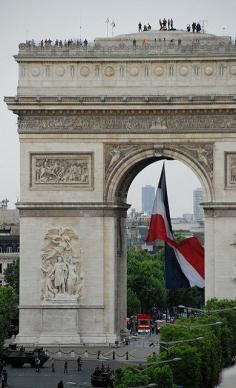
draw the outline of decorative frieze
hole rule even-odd
[[[126,61],[121,61],[117,64],[113,62],[94,61],[94,63],[84,61],[80,62],[63,63],[57,64],[47,61],[46,63],[42,58],[40,62],[35,62],[24,65],[27,72],[20,72],[20,79],[27,83],[26,74],[31,80],[31,82],[50,78],[51,80],[60,79],[61,81],[71,79],[91,82],[96,80],[98,68],[102,69],[100,80],[110,78],[115,81],[119,78],[122,72],[122,78],[131,82],[137,82],[138,79],[143,80],[150,77],[155,82],[162,82],[167,77],[172,77],[174,73],[178,79],[184,82],[184,78],[190,79],[202,83],[204,79],[209,81],[213,76],[216,82],[219,75],[224,78],[230,75],[234,77],[236,74],[235,70],[236,66],[235,60],[229,62],[221,59],[217,59],[210,61],[201,61],[197,60],[187,61],[177,58],[173,63],[172,60],[160,61],[151,61],[143,58],[142,63],[133,61],[127,64]],[[149,63],[145,64],[146,60]],[[198,69],[196,72],[196,65]],[[222,65],[224,70],[222,72]]]
[[[46,188],[47,190],[59,188],[69,188],[74,187],[79,188],[92,189],[93,185],[93,159],[91,153],[74,153],[76,154],[65,153],[35,154],[31,154],[31,187],[35,189],[42,189]]]
[[[146,112],[148,114],[135,112],[126,114],[121,111],[114,113],[105,112],[100,114],[69,114],[39,115],[35,114],[29,115],[19,115],[18,127],[19,133],[105,133],[109,132],[120,133],[152,133],[190,133],[209,132],[236,131],[236,113],[227,114],[220,113],[198,114],[193,112],[177,113],[163,114]]]

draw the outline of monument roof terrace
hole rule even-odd
[[[151,31],[121,35],[108,38],[97,38],[92,42],[78,40],[52,41],[49,39],[45,41],[37,42],[33,40],[19,44],[19,53],[15,57],[18,62],[26,60],[48,59],[53,60],[73,58],[73,60],[77,58],[137,58],[194,57],[198,56],[207,57],[224,57],[228,55],[232,56],[236,56],[236,42],[227,36],[216,36],[211,34],[187,32],[183,31],[161,31],[153,30]]]

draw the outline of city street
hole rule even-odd
[[[117,348],[106,348],[96,347],[69,349],[70,348],[61,349],[60,353],[57,348],[48,349],[48,353],[53,356],[55,363],[55,374],[51,370],[51,359],[36,374],[35,369],[26,364],[23,368],[13,368],[7,365],[8,379],[8,386],[12,388],[56,388],[59,381],[62,380],[65,387],[82,386],[91,387],[90,378],[91,374],[98,364],[108,365],[113,369],[129,365],[142,363],[146,361],[146,357],[154,352],[158,353],[158,340],[159,336],[154,335],[152,336],[140,336],[131,340],[129,345],[122,345]],[[76,360],[79,354],[82,359],[82,370],[78,372]],[[64,361],[68,360],[68,374],[64,374]],[[98,351],[100,351],[100,360],[97,359]],[[115,353],[115,361],[113,359]]]
[[[82,371],[78,372],[77,367],[76,361],[68,361],[68,374],[63,374],[64,366],[64,361],[55,360],[55,373],[51,373],[50,361],[48,361],[38,374],[34,369],[27,365],[22,368],[11,368],[10,365],[7,369],[8,373],[8,386],[12,388],[56,388],[59,381],[62,380],[64,384],[64,387],[81,386],[91,386],[90,381],[90,376],[92,372],[98,363],[99,362],[93,361],[85,361],[83,364]],[[118,367],[123,364],[116,362],[109,362],[109,364],[112,368],[114,367]]]

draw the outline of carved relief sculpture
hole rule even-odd
[[[236,189],[236,153],[234,152],[226,152],[225,155],[225,187],[228,189]]]
[[[94,133],[115,131],[113,133],[127,133],[127,131],[134,133],[141,133],[145,130],[146,133],[153,133],[180,132],[193,133],[201,131],[219,132],[223,129],[229,131],[235,130],[236,126],[236,114],[227,115],[223,114],[206,115],[208,114],[194,114],[188,115],[185,113],[176,115],[172,114],[166,115],[164,114],[160,115],[148,113],[148,115],[140,114],[138,118],[132,115],[117,114],[107,115],[98,115],[94,114],[82,115],[69,114],[62,115],[53,114],[53,116],[39,115],[20,116],[18,120],[18,125],[19,133],[69,133]]]
[[[118,144],[110,144],[105,146],[105,163],[106,177],[114,167],[122,160],[126,157],[129,156],[129,157],[140,150],[140,146],[136,145]]]
[[[212,181],[213,177],[213,147],[212,143],[196,143],[193,145],[187,144],[183,144],[182,146],[182,150],[188,154],[201,164],[201,165],[207,173]]]
[[[82,261],[82,252],[78,242],[78,237],[72,229],[68,228],[52,228],[54,229],[49,229],[44,239],[45,243],[42,251],[41,260],[41,299],[44,301],[52,301],[63,300],[74,301],[81,297],[82,284],[83,280],[81,269]]]
[[[33,154],[31,157],[32,160],[31,165],[31,185],[34,187],[46,185],[56,185],[60,186],[67,185],[73,185],[90,188],[92,184],[92,171],[91,173],[92,161],[91,154],[67,154],[63,155],[53,154],[42,154],[44,155]]]

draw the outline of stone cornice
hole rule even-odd
[[[207,113],[222,114],[236,113],[236,95],[222,96],[217,96],[212,95],[208,96],[146,96],[126,97],[118,96],[110,97],[106,96],[94,97],[89,96],[79,97],[18,97],[4,97],[9,109],[16,114],[23,115],[30,115],[34,114],[43,115],[59,115],[57,114],[70,115],[74,114],[87,115],[101,114],[110,115],[141,115],[146,114],[150,115],[161,114],[193,114],[203,114]]]
[[[63,309],[84,309],[88,310],[90,309],[94,310],[95,309],[102,310],[104,309],[104,305],[83,305],[78,303],[74,305],[72,304],[66,305],[62,305],[54,303],[53,305],[48,305],[48,304],[37,306],[39,305],[19,305],[19,309],[23,310],[30,309],[41,309],[45,310],[56,309],[62,310]]]
[[[78,57],[70,56],[51,56],[53,55],[43,56],[38,55],[33,56],[29,56],[15,55],[14,57],[17,63],[40,63],[44,62],[57,63],[85,63],[83,62],[90,63],[122,63],[145,62],[160,62],[172,61],[185,62],[189,60],[194,61],[235,61],[236,57],[236,50],[235,52],[213,53],[210,54],[206,52],[204,53],[188,53],[187,55],[169,54],[163,54],[157,57],[156,54],[147,55],[143,54],[139,55],[109,56],[105,58],[101,55],[94,58],[91,56],[84,56]]]
[[[35,110],[46,109],[58,109],[78,110],[89,109],[100,109],[100,105],[104,109],[120,109],[118,108],[127,109],[137,109],[145,107],[145,109],[158,109],[175,109],[175,105],[179,109],[236,109],[236,94],[234,95],[225,95],[191,96],[157,96],[150,95],[138,96],[57,96],[25,96],[5,97],[4,100],[8,105],[9,109],[16,111],[17,110],[31,109]]]
[[[236,202],[205,202],[200,205],[202,205],[204,209],[204,213],[206,218],[219,217],[236,217]]]
[[[73,202],[65,203],[64,202],[58,203],[47,203],[43,202],[39,203],[24,203],[22,202],[17,205],[20,213],[20,217],[85,217],[115,217],[119,216],[126,217],[126,213],[130,205],[122,203],[123,204],[105,203],[71,203]]]
[[[103,202],[49,202],[21,202],[17,203],[17,205],[18,210],[29,209],[80,209],[85,210],[102,209],[100,210],[107,209],[116,209],[123,209],[127,210],[130,206],[125,203],[118,204]]]

